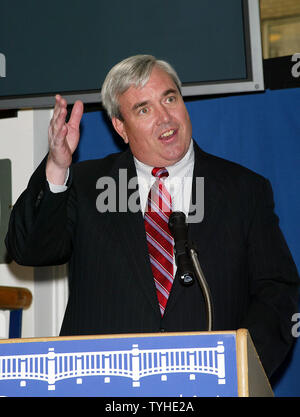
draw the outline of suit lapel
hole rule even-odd
[[[214,238],[214,231],[218,223],[218,219],[221,217],[223,208],[221,202],[225,192],[223,185],[218,179],[218,173],[215,172],[214,169],[209,161],[209,156],[205,153],[195,144],[195,162],[192,192],[192,200],[194,205],[198,198],[199,200],[196,178],[203,178],[204,184],[204,213],[202,221],[193,223],[191,215],[189,218],[189,237],[196,245],[199,256],[204,255],[209,250],[210,244]]]
[[[214,238],[214,231],[217,223],[217,219],[221,217],[222,207],[220,203],[224,194],[223,188],[212,169],[209,160],[209,156],[200,149],[194,141],[195,159],[193,177],[191,203],[191,207],[195,207],[197,202],[203,203],[201,195],[201,191],[197,182],[197,178],[204,178],[204,215],[202,221],[194,222],[193,219],[194,213],[190,213],[188,223],[188,233],[189,239],[195,246],[197,251],[200,264],[202,264],[201,260],[205,259],[211,243]],[[178,275],[176,275],[166,308],[165,315],[169,313],[175,305],[177,300],[184,288],[180,283]]]
[[[145,294],[145,298],[151,305],[158,317],[160,316],[160,312],[157,299],[156,290],[150,264],[145,232],[143,215],[140,208],[137,188],[127,190],[127,198],[117,193],[117,207],[120,207],[118,199],[122,198],[122,212],[118,212],[114,217],[114,221],[116,221],[120,238],[124,243],[123,247],[124,255],[128,258],[130,266],[132,264],[132,273],[136,280],[136,284],[140,286]],[[115,179],[117,190],[119,190],[120,181],[122,181],[120,189],[123,193],[125,183],[132,182],[137,175],[133,157],[129,149],[121,155],[116,165],[112,168],[111,175]],[[138,211],[133,213],[130,209],[123,210],[125,200],[129,201],[131,196],[133,203],[137,201]]]

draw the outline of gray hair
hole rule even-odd
[[[155,65],[165,71],[171,77],[180,93],[181,89],[181,82],[176,72],[167,61],[157,60],[153,55],[138,55],[127,58],[115,65],[108,73],[102,87],[101,93],[102,103],[110,118],[115,117],[121,120],[123,120],[120,110],[118,97],[123,94],[131,85],[139,86],[143,87],[148,81],[152,70]]]

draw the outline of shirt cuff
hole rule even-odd
[[[53,193],[60,193],[66,191],[68,188],[66,184],[68,180],[69,174],[69,168],[68,168],[66,176],[66,178],[63,185],[58,185],[50,183],[47,179],[47,181],[49,185],[50,191]]]

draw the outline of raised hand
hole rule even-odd
[[[78,144],[80,135],[79,127],[83,112],[83,103],[77,100],[74,104],[69,121],[66,124],[67,108],[67,103],[65,99],[59,95],[56,95],[56,101],[53,116],[50,122],[48,131],[49,151],[46,169],[46,175],[49,182],[59,185],[64,183],[68,167],[71,165],[72,160],[72,156]]]

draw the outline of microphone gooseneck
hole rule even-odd
[[[175,259],[178,271],[180,282],[185,286],[190,286],[195,281],[194,276],[196,275],[199,284],[204,296],[207,315],[207,327],[208,331],[212,331],[213,321],[213,312],[212,301],[209,287],[202,271],[195,248],[188,242],[188,231],[185,213],[176,211],[171,213],[169,220],[169,228],[174,239],[174,247]]]
[[[188,238],[186,218],[184,213],[175,211],[171,213],[169,220],[169,228],[171,232],[174,239],[174,249],[175,259],[180,280],[181,283],[185,286],[189,286],[193,284],[195,280],[194,275],[194,271],[192,263],[188,254],[188,247],[187,249]]]

